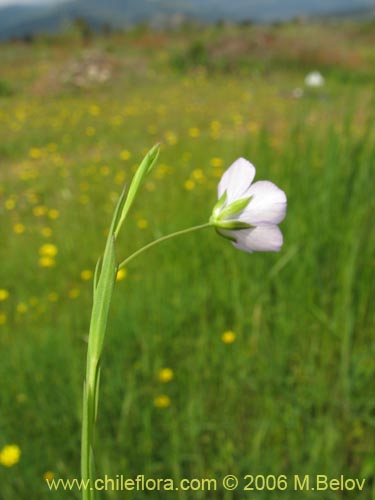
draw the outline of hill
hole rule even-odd
[[[234,0],[230,2],[223,0],[179,0],[175,1],[167,0],[140,0],[136,1],[124,0],[108,0],[104,3],[99,0],[71,0],[51,6],[41,5],[19,5],[0,8],[0,39],[7,39],[13,37],[21,37],[42,32],[53,33],[63,29],[77,18],[85,19],[94,30],[104,25],[109,25],[115,28],[125,28],[140,22],[151,22],[158,25],[165,25],[169,19],[177,14],[181,15],[180,20],[187,19],[195,19],[210,23],[223,19],[236,22],[246,20],[251,20],[257,22],[270,22],[278,20],[287,20],[297,16],[309,16],[366,12],[373,10],[373,0],[311,0],[304,2],[302,7],[300,0],[288,0],[281,3],[277,0]]]

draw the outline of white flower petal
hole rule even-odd
[[[283,236],[278,226],[270,224],[264,224],[253,228],[230,232],[236,238],[237,242],[233,242],[234,247],[249,253],[256,251],[271,251],[276,252],[281,249],[283,242]]]
[[[218,197],[220,198],[226,190],[227,192],[227,204],[242,197],[243,193],[249,188],[255,176],[256,169],[250,162],[243,158],[239,158],[225,171],[218,185]]]
[[[266,224],[279,224],[284,218],[286,213],[287,201],[285,193],[270,181],[259,181],[250,186],[250,187],[244,196],[251,196],[251,200],[245,210],[235,218],[253,225]]]

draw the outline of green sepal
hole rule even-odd
[[[215,227],[219,229],[232,230],[239,230],[248,229],[256,226],[254,226],[245,222],[236,220],[219,220],[214,223]]]
[[[227,234],[223,233],[217,228],[215,228],[216,231],[218,235],[219,235],[226,239],[236,243],[237,241],[237,240],[234,236]]]
[[[220,220],[227,219],[241,212],[246,208],[250,201],[251,197],[250,195],[249,197],[240,199],[233,202],[226,206],[218,215],[217,219]]]
[[[227,193],[225,190],[224,192],[215,205],[212,212],[212,217],[210,217],[214,219],[220,215],[220,212],[222,208],[225,204],[227,199]]]

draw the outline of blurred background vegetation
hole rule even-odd
[[[162,154],[133,210],[117,249],[119,260],[157,236],[207,221],[215,201],[217,183],[224,170],[241,155],[257,166],[257,179],[271,179],[288,194],[288,214],[281,226],[286,241],[280,254],[244,254],[209,230],[168,242],[131,263],[117,283],[102,364],[102,386],[98,424],[97,474],[179,478],[255,474],[320,474],[366,478],[365,491],[346,495],[365,500],[374,498],[374,319],[371,301],[374,291],[373,175],[375,144],[373,83],[375,75],[374,31],[371,22],[347,20],[324,22],[298,20],[264,25],[221,22],[207,26],[186,21],[176,29],[155,30],[143,23],[125,32],[109,29],[96,33],[82,20],[58,35],[37,35],[0,44],[0,323],[1,363],[0,464],[1,499],[79,498],[79,492],[49,492],[44,478],[71,478],[79,476],[81,396],[91,303],[92,271],[103,248],[105,234],[118,194],[152,144],[162,141]],[[175,499],[205,498],[244,499],[242,492],[178,492],[173,493]],[[277,498],[315,499],[316,492],[277,492]],[[121,498],[141,499],[146,493],[121,493]],[[325,500],[342,498],[342,492],[324,492]],[[147,498],[165,498],[165,493],[152,492]],[[267,499],[272,493],[259,491],[256,498]],[[119,498],[119,493],[107,492],[102,498]],[[8,445],[16,445],[16,454],[9,453]]]

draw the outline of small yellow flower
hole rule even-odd
[[[98,116],[100,113],[100,107],[98,105],[94,104],[89,107],[89,113],[93,116]]]
[[[120,153],[120,158],[125,161],[129,159],[130,159],[131,155],[131,153],[127,150],[122,150]]]
[[[25,228],[24,224],[20,223],[17,223],[13,225],[13,232],[16,234],[20,234],[24,233],[25,229]]]
[[[19,462],[21,453],[19,446],[12,444],[13,445],[8,445],[4,446],[0,452],[0,464],[1,464],[6,467],[11,467]]]
[[[40,148],[32,147],[34,148],[30,148],[29,153],[30,158],[34,159],[38,159],[42,157],[42,150]]]
[[[202,169],[201,169],[198,168],[193,170],[192,175],[193,178],[198,181],[202,181],[204,178],[204,173]]]
[[[162,368],[158,373],[158,378],[160,382],[166,383],[171,381],[174,377],[174,373],[172,369],[168,368]]]
[[[42,256],[39,260],[38,262],[40,267],[49,268],[54,267],[56,263],[54,258],[49,256]]]
[[[48,216],[49,218],[54,220],[58,218],[59,216],[59,211],[56,209],[50,209],[48,212]]]
[[[236,338],[236,336],[234,332],[232,331],[227,331],[223,333],[221,337],[222,342],[226,344],[230,344],[234,342]]]
[[[8,299],[9,295],[9,294],[8,290],[4,289],[0,289],[0,302],[5,300]]]
[[[54,478],[54,473],[51,471],[46,471],[43,475],[43,479],[46,481],[52,481]]]
[[[178,138],[177,134],[172,131],[167,131],[164,135],[165,138],[169,145],[174,145],[178,142]]]
[[[51,243],[46,243],[39,248],[39,253],[41,256],[45,256],[52,257],[52,258],[56,256],[58,252],[57,246]]]
[[[47,207],[46,207],[42,205],[38,205],[33,208],[33,212],[34,216],[39,217],[40,217],[46,214],[47,212]]]
[[[91,279],[93,275],[93,274],[92,270],[86,269],[80,273],[81,280],[87,281]]]
[[[77,298],[80,294],[80,290],[77,288],[71,288],[68,292],[68,297],[72,299],[73,299]]]
[[[195,182],[193,180],[189,179],[187,180],[186,180],[184,184],[184,188],[188,191],[190,191],[194,189],[195,187]]]
[[[4,325],[7,321],[7,317],[5,313],[0,313],[0,325]]]
[[[122,268],[118,270],[116,277],[116,281],[121,281],[126,278],[127,274],[127,270],[124,268]]]
[[[160,395],[154,398],[154,406],[157,408],[161,409],[169,407],[171,403],[169,396],[162,394],[164,395]]]
[[[24,314],[27,311],[28,307],[26,303],[20,302],[16,307],[16,311],[20,314]]]
[[[195,138],[199,137],[200,133],[200,132],[199,128],[195,127],[193,127],[189,129],[189,135],[191,138]]]
[[[31,298],[30,296],[29,302],[31,306],[36,307],[38,305],[39,301],[39,299],[37,297],[33,296]]]
[[[212,157],[210,161],[211,166],[218,168],[222,166],[223,164],[223,159],[218,157]]]
[[[52,234],[52,229],[48,227],[43,227],[43,229],[42,227],[40,231],[42,235],[42,236],[47,238],[51,236]]]
[[[14,209],[16,204],[16,203],[15,199],[11,198],[10,198],[5,201],[5,206],[6,210],[10,211]]]
[[[59,297],[59,295],[55,292],[50,292],[47,296],[48,301],[51,302],[57,302]]]
[[[148,226],[148,221],[146,219],[142,218],[138,220],[137,223],[138,228],[142,229],[146,229]]]

